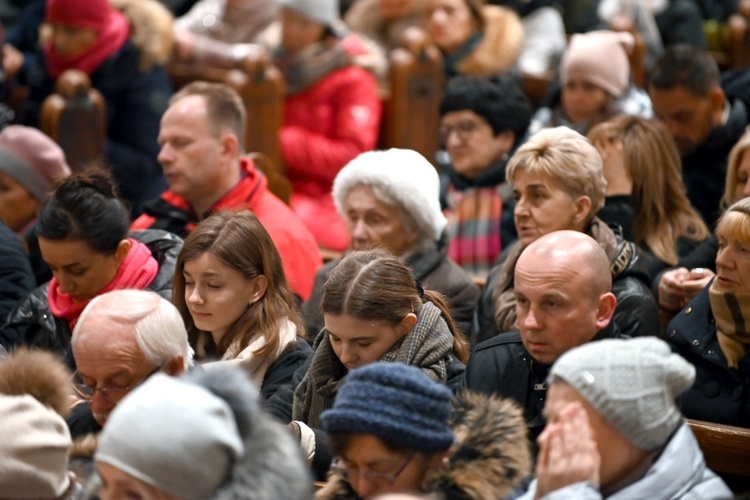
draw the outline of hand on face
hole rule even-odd
[[[586,481],[596,485],[600,484],[600,472],[601,460],[588,416],[580,402],[570,402],[562,409],[553,423],[549,423],[537,440],[540,449],[536,471],[537,483],[536,498],[541,498],[549,493],[569,485]]]

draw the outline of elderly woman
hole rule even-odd
[[[513,200],[504,174],[509,156],[525,139],[532,111],[531,106],[517,79],[509,76],[492,80],[474,76],[455,77],[448,85],[440,105],[441,125],[441,139],[446,155],[441,155],[441,202],[447,214],[449,239],[448,256],[474,276],[485,278],[504,246],[509,246],[516,238],[512,212]]]
[[[747,354],[750,338],[745,329],[746,315],[750,316],[750,198],[743,198],[728,208],[717,224],[716,232],[719,248],[716,260],[717,276],[667,326],[667,339],[675,350],[695,366],[697,374],[695,384],[682,397],[682,410],[686,417],[750,428],[750,384],[750,358]]]
[[[516,262],[524,248],[541,236],[551,232],[565,229],[583,232],[594,238],[604,249],[610,262],[613,281],[612,291],[618,300],[614,316],[615,324],[628,336],[656,335],[660,330],[657,306],[649,289],[649,277],[640,253],[635,244],[622,238],[622,229],[618,225],[609,226],[594,215],[604,204],[606,185],[600,155],[589,140],[567,127],[558,127],[540,132],[519,148],[508,164],[507,177],[512,186],[516,201],[515,222],[519,237],[518,243],[507,252],[490,274],[477,314],[478,320],[472,335],[472,344],[481,341],[500,333],[517,330],[516,302],[514,292],[514,274]]]
[[[673,314],[677,312],[689,302],[710,282],[714,275],[716,255],[718,250],[718,243],[715,236],[710,238],[700,245],[691,253],[680,260],[675,268],[658,275],[654,280],[653,285],[661,309]],[[745,154],[750,147],[750,129],[742,135],[729,154],[728,164],[724,194],[721,201],[721,205],[724,209],[733,203],[750,196],[750,155]]]
[[[333,188],[333,195],[338,211],[345,219],[353,250],[381,247],[405,260],[424,287],[444,294],[450,302],[453,316],[460,331],[466,332],[480,294],[479,290],[468,275],[454,262],[447,257],[446,220],[441,211],[438,198],[439,180],[435,168],[420,154],[411,150],[392,149],[387,151],[380,151],[363,153],[345,167],[337,176]],[[308,337],[314,338],[323,326],[321,307],[322,289],[332,269],[338,265],[339,259],[328,263],[319,269],[314,284],[312,296],[304,305]]]
[[[523,27],[517,15],[512,10],[497,6],[487,6],[483,0],[426,0],[426,30],[443,55],[445,75],[449,78],[459,75],[474,75],[488,77],[504,73],[516,65],[520,52],[523,39]]]

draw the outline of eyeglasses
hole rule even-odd
[[[142,379],[133,385],[126,387],[92,387],[83,383],[80,376],[77,371],[73,374],[72,381],[72,385],[74,390],[79,397],[88,402],[91,402],[97,391],[101,393],[103,398],[110,403],[115,404],[119,402],[128,392],[137,387],[153,375],[160,371],[163,366],[159,365],[150,372]]]
[[[331,465],[332,470],[339,474],[351,484],[351,479],[354,478],[364,477],[371,484],[378,487],[383,487],[390,486],[406,468],[414,458],[418,452],[413,452],[401,467],[396,471],[392,473],[383,473],[372,471],[366,471],[360,472],[356,470],[351,470],[340,457],[335,458]]]
[[[474,132],[478,125],[476,121],[468,120],[458,121],[457,125],[442,125],[439,129],[440,140],[442,145],[446,146],[451,134],[455,131],[460,142],[466,142],[473,132]]]

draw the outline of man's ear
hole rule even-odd
[[[168,362],[163,366],[163,372],[171,376],[179,376],[184,373],[185,369],[184,364],[184,356],[177,354],[170,358]]]
[[[612,320],[615,309],[617,304],[617,300],[614,294],[609,292],[603,294],[599,297],[596,324],[598,330],[601,330],[607,327]]]
[[[220,136],[219,140],[221,147],[221,153],[231,159],[237,158],[240,154],[239,147],[239,140],[235,134],[230,132],[225,132]]]
[[[709,96],[711,100],[712,118],[712,122],[714,126],[719,126],[722,124],[726,100],[724,92],[720,86],[716,85],[709,91]]]

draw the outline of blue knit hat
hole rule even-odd
[[[332,409],[324,411],[321,416],[323,428],[327,433],[361,433],[371,435],[389,443],[424,452],[445,452],[453,443],[454,435],[447,423],[451,413],[452,392],[446,387],[432,380],[418,368],[399,363],[377,362],[351,371],[339,389]]]

